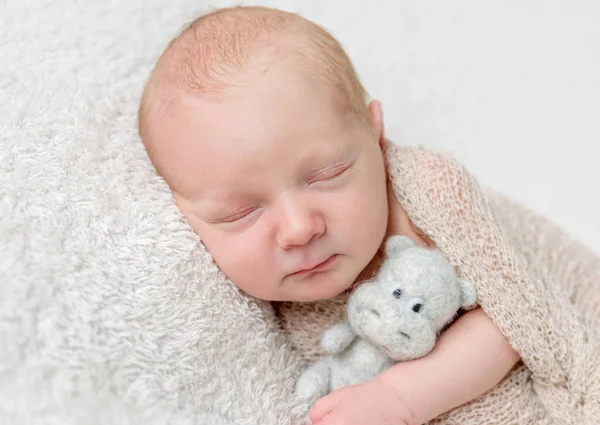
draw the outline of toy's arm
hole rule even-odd
[[[343,322],[332,326],[324,332],[321,341],[321,345],[326,352],[330,354],[338,353],[343,351],[353,342],[356,337],[355,333],[347,322]]]
[[[415,420],[410,424],[422,424],[439,415],[474,399],[491,389],[506,375],[519,359],[519,355],[513,350],[508,341],[481,308],[476,308],[463,315],[442,335],[431,353],[422,358],[397,364],[382,373],[375,379],[395,393],[411,412]]]

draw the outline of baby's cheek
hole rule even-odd
[[[267,299],[273,296],[272,292],[278,285],[278,269],[273,257],[272,252],[266,244],[247,235],[239,235],[234,238],[229,238],[219,243],[218,255],[215,253],[215,260],[222,270],[232,281],[238,287],[252,296],[263,299]]]
[[[363,244],[364,248],[370,251],[374,249],[378,249],[384,238],[387,225],[387,209],[384,203],[382,206],[379,200],[372,197],[370,198],[363,196],[361,200],[360,197],[355,205],[355,210],[351,217],[352,221],[348,225],[354,233],[356,238],[356,243]]]

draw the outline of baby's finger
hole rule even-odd
[[[345,393],[344,388],[333,392],[326,396],[321,398],[314,403],[310,410],[310,419],[312,424],[316,424],[324,418],[339,404]]]

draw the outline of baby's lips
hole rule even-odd
[[[292,273],[291,275],[294,275],[317,270],[322,267],[328,265],[327,263],[332,262],[337,256],[336,254],[332,254],[324,259],[320,259],[317,261],[310,262],[306,265],[301,266],[298,270]]]

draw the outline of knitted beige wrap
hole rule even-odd
[[[600,424],[600,258],[570,238],[543,218],[535,215],[504,197],[493,193],[484,194],[473,177],[459,164],[449,156],[422,149],[402,148],[389,144],[387,150],[389,170],[394,191],[414,224],[427,235],[457,268],[460,274],[476,284],[479,304],[493,320],[523,359],[500,384],[479,398],[435,419],[430,423],[467,425],[496,424]],[[324,329],[342,318],[346,294],[332,300],[309,303],[280,303],[276,309],[290,341],[307,360],[315,360],[322,354],[317,342]]]

